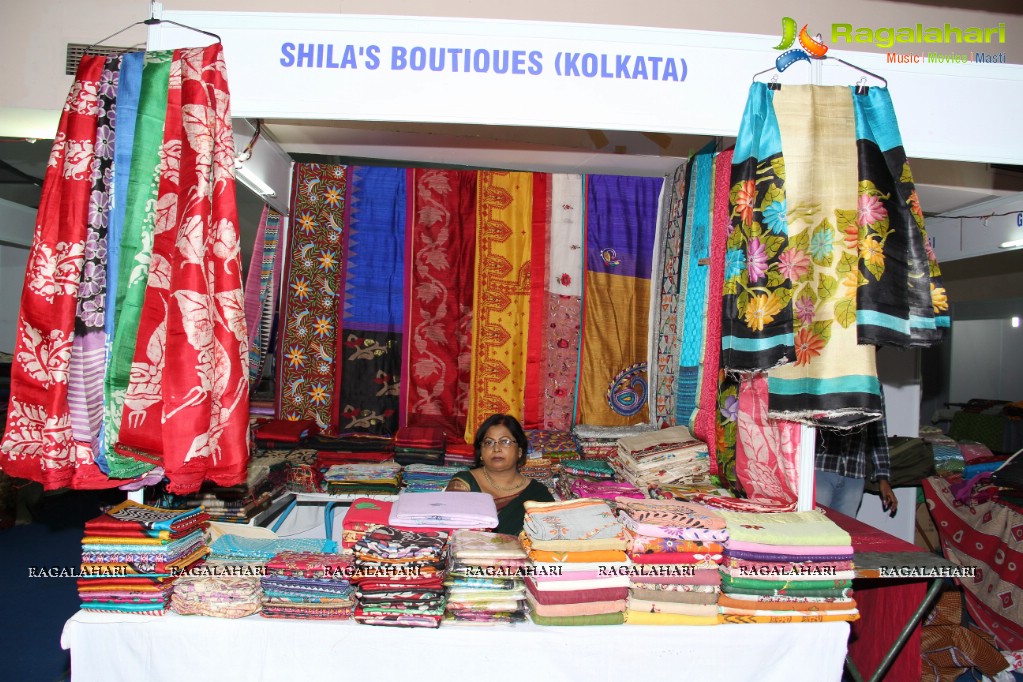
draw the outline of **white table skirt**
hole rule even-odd
[[[66,622],[61,639],[62,648],[71,650],[72,681],[179,682],[186,680],[266,680],[365,679],[379,680],[440,679],[535,680],[628,680],[669,677],[768,682],[824,682],[841,679],[849,632],[849,623],[733,624],[714,626],[634,626],[542,627],[529,623],[483,627],[446,625],[436,630],[368,626],[345,622],[268,619],[258,615],[235,620],[173,614],[157,617],[79,612]]]

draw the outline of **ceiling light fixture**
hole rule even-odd
[[[241,164],[235,164],[236,179],[240,181],[247,187],[259,196],[266,198],[272,198],[276,196],[275,190],[261,178],[254,173],[245,166]]]
[[[1001,243],[999,248],[1007,249],[1011,248],[1015,248],[1023,246],[1023,239],[1018,239]]]

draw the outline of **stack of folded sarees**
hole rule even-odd
[[[640,500],[619,498],[618,514],[629,539],[628,553],[632,563],[629,607],[626,618],[628,624],[657,624],[714,625],[719,622],[717,602],[719,597],[721,580],[718,568],[722,560],[723,543],[728,537],[723,518],[707,507],[674,500]]]
[[[573,433],[578,443],[579,451],[584,459],[594,459],[611,460],[617,453],[619,439],[634,436],[655,430],[655,426],[648,424],[641,424],[629,426],[599,426],[583,424],[579,424],[573,427]]]
[[[423,464],[410,464],[403,467],[402,474],[403,492],[443,492],[453,476],[460,471],[466,470],[466,466],[458,465],[447,466]]]
[[[394,462],[382,462],[380,463],[359,463],[332,465],[323,476],[326,486],[326,492],[332,495],[393,495],[398,494],[401,466]]]
[[[450,539],[448,572],[444,583],[447,589],[447,601],[444,623],[479,625],[522,621],[525,617],[525,589],[523,579],[523,569],[529,561],[517,538],[509,535],[460,529],[453,532]]]
[[[527,430],[526,434],[529,444],[529,457],[534,459],[543,458],[558,461],[565,459],[578,459],[581,455],[578,443],[571,431],[549,430]]]
[[[170,606],[172,610],[181,615],[200,615],[223,618],[240,618],[259,612],[262,604],[262,594],[259,575],[246,566],[207,562],[202,568],[179,577],[175,582]]]
[[[402,465],[417,464],[443,464],[444,460],[446,439],[444,430],[439,427],[407,426],[398,429],[394,439],[394,460]]]
[[[541,625],[610,625],[623,623],[629,581],[625,531],[605,502],[597,499],[578,499],[551,503],[527,502],[523,533],[520,540],[532,563],[526,582],[526,595],[532,621]]]
[[[749,623],[851,621],[858,619],[858,612],[852,596],[853,554],[850,535],[819,511],[760,513],[720,511],[729,529],[729,539],[725,544],[725,563],[721,566],[722,590],[719,606],[724,621]]]
[[[646,489],[652,486],[676,483],[690,484],[707,482],[709,478],[709,458],[706,444],[694,438],[685,426],[678,426],[619,439],[616,453],[611,462],[614,469],[622,479],[630,482],[640,488]]]
[[[265,574],[261,579],[263,596],[262,605],[262,615],[275,618],[343,620],[352,618],[355,601],[352,580],[354,569],[353,558],[349,555],[315,552],[288,552],[278,553],[267,562]]]
[[[411,627],[438,627],[445,610],[444,582],[448,533],[441,531],[414,531],[402,530],[389,526],[380,526],[369,531],[355,543],[355,571],[353,579],[357,587],[356,621],[362,624]]]
[[[170,599],[173,585],[178,575],[200,564],[209,551],[205,532],[209,517],[202,509],[170,510],[125,501],[98,517],[86,522],[82,556],[81,575],[77,583],[83,610],[162,615]]]

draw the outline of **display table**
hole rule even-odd
[[[171,614],[160,617],[79,612],[66,622],[61,639],[62,648],[71,650],[72,682],[219,680],[259,681],[348,679],[401,680],[434,678],[504,680],[626,680],[663,675],[726,680],[755,679],[759,682],[840,681],[849,631],[849,623],[733,624],[706,627],[638,626],[543,627],[527,623],[493,626],[446,626],[433,630],[358,625],[352,621],[310,621],[267,619],[259,615],[233,620]]]

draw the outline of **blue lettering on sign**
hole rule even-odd
[[[1017,227],[1023,227],[1023,212],[1019,212],[1021,213],[1017,213]]]

